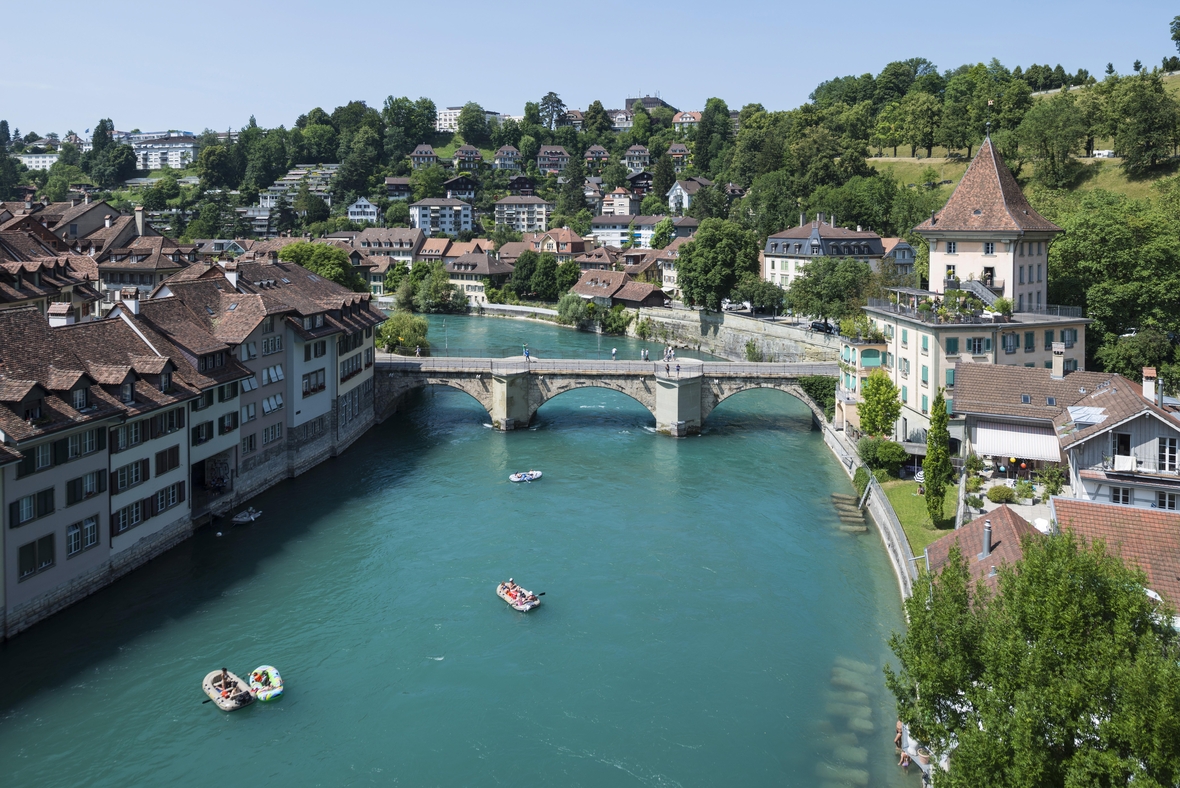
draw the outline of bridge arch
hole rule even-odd
[[[701,418],[703,422],[715,408],[727,399],[737,394],[757,389],[772,389],[784,392],[794,397],[804,404],[822,423],[825,419],[823,411],[798,384],[788,380],[765,379],[745,380],[740,379],[728,380],[707,379],[702,389]]]
[[[579,389],[598,388],[622,393],[645,408],[651,414],[652,418],[656,419],[656,407],[654,381],[603,378],[571,380],[567,380],[550,376],[540,376],[530,382],[529,418],[530,422],[540,408],[549,401],[565,393]]]
[[[427,376],[378,376],[378,396],[382,405],[378,409],[381,418],[393,409],[408,393],[434,385],[444,386],[464,392],[477,401],[492,419],[493,402],[492,383],[489,376],[478,378],[442,374]]]

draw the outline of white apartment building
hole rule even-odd
[[[436,198],[429,198],[411,204],[410,209],[411,226],[431,235],[440,233],[452,236],[458,235],[458,233],[471,230],[473,226],[473,213],[471,205],[456,199]]]
[[[148,139],[134,139],[132,145],[137,161],[137,168],[141,170],[153,170],[169,167],[173,169],[182,169],[196,161],[198,150],[198,142],[196,137],[186,132],[169,132],[163,135]]]
[[[48,171],[57,160],[60,154],[56,152],[47,152],[45,153],[28,153],[16,154],[15,156],[29,171]]]
[[[352,204],[348,206],[347,210],[349,220],[357,223],[363,223],[367,222],[375,224],[379,221],[379,210],[377,206],[373,204],[364,197],[360,197]]]
[[[436,131],[453,133],[458,131],[458,119],[463,107],[460,106],[456,107],[448,107],[444,109],[438,109],[436,112]],[[500,123],[502,117],[500,113],[484,110],[485,119],[488,124],[496,123]]]
[[[508,226],[520,233],[547,231],[550,216],[554,208],[554,204],[534,196],[509,196],[495,202],[495,225],[500,226]]]

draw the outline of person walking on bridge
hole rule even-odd
[[[613,361],[617,359],[617,348],[613,347],[612,348],[611,353],[612,361]]]

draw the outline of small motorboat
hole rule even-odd
[[[254,702],[255,696],[248,685],[242,679],[232,672],[223,669],[210,672],[204,679],[202,683],[202,688],[212,701],[220,708],[225,711],[234,711],[245,707]]]
[[[231,518],[231,522],[236,525],[245,524],[252,522],[257,519],[262,515],[261,511],[251,507],[246,510],[240,512]]]
[[[259,701],[267,702],[279,698],[283,693],[283,681],[277,669],[268,665],[261,665],[251,672],[249,683],[251,690]]]
[[[530,470],[528,471],[511,474],[509,478],[510,482],[529,482],[540,479],[542,476],[542,471]]]
[[[510,578],[508,582],[503,582],[498,585],[496,592],[498,596],[514,609],[520,612],[527,612],[541,605],[539,598],[540,594],[534,594],[527,590],[520,587]]]

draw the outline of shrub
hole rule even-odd
[[[967,471],[973,474],[978,474],[982,472],[984,468],[984,462],[978,455],[973,452],[965,459],[965,467]]]
[[[1059,495],[1062,491],[1065,480],[1065,473],[1062,467],[1058,465],[1054,465],[1041,469],[1037,474],[1037,480],[1044,488],[1045,496]]]
[[[627,311],[621,304],[616,304],[609,312],[605,312],[601,317],[601,323],[603,332],[609,334],[616,334],[621,335],[625,334],[628,326],[635,317],[635,313]]]
[[[965,488],[968,493],[975,493],[981,490],[983,482],[981,478],[977,476],[968,476],[965,483]]]
[[[823,409],[827,420],[831,421],[834,415],[835,393],[838,380],[835,376],[803,376],[798,379],[799,386],[816,405]]]
[[[889,476],[896,477],[901,467],[905,462],[908,456],[904,448],[899,444],[884,438],[863,437],[858,443],[857,448],[863,461],[873,470],[885,470]]]
[[[1014,494],[1017,499],[1025,499],[1032,498],[1035,494],[1034,484],[1024,479],[1017,481],[1014,490]]]
[[[655,325],[653,320],[649,317],[642,319],[637,325],[636,330],[637,337],[645,341],[651,338],[655,332]]]
[[[574,293],[567,293],[557,302],[558,322],[566,325],[579,326],[588,319],[586,300]]]
[[[863,496],[869,482],[869,473],[863,466],[857,468],[853,478],[853,482],[856,489],[858,499]]]
[[[753,362],[760,362],[764,361],[764,356],[757,344],[752,338],[745,343],[745,353],[746,361]]]
[[[415,349],[420,347],[423,355],[430,355],[430,344],[426,338],[429,323],[425,318],[403,311],[394,311],[377,330],[377,343],[388,351],[403,355],[414,355]]]
[[[873,471],[873,476],[877,481],[879,483],[883,483],[889,481],[892,475],[884,468],[880,468]]]
[[[988,490],[987,495],[988,499],[994,503],[1010,503],[1014,501],[1016,497],[1015,492],[1012,488],[1003,485],[994,486]]]
[[[1005,297],[1000,297],[992,304],[991,308],[993,311],[1003,315],[1011,315],[1013,310],[1012,300]]]
[[[966,497],[965,502],[967,506],[978,510],[982,510],[984,504],[982,498],[976,495],[971,495]]]

